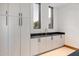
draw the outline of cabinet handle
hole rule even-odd
[[[53,37],[51,37],[51,40],[53,40]]]
[[[22,25],[22,12],[21,14],[21,27]]]
[[[60,38],[62,38],[62,35],[60,35]]]
[[[40,38],[39,37],[38,42],[40,42]]]
[[[19,27],[20,25],[20,12],[19,14]]]
[[[6,27],[8,24],[8,16],[7,18],[8,12],[6,10]]]

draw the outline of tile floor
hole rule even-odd
[[[39,56],[66,56],[70,54],[76,50],[71,49],[67,47],[63,47],[58,49],[57,49],[46,53]]]

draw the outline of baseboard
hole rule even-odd
[[[78,48],[70,46],[71,45],[64,45],[64,46],[74,50],[79,50]]]

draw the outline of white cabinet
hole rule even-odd
[[[48,51],[54,48],[52,48],[52,43],[53,39],[52,41],[51,36],[47,36],[49,37],[46,37],[47,41],[47,49],[46,47],[47,51]]]
[[[6,23],[7,17],[7,13],[6,13],[8,9],[7,6],[8,8],[8,4],[6,3],[1,3],[0,6],[0,54],[1,56],[6,55],[4,56],[8,55],[8,33],[7,35],[8,31],[8,27]]]
[[[65,35],[60,35],[60,44],[59,42],[60,45],[58,46],[63,46],[65,43]]]
[[[64,45],[64,35],[56,35],[50,36],[52,35],[48,36],[43,36],[45,37],[40,36],[40,38],[31,38],[31,55],[37,55],[45,52],[48,51],[58,48]]]
[[[9,15],[8,19],[9,27],[9,55],[24,55],[22,56],[26,55],[30,55],[30,21],[31,17],[27,16],[30,12],[28,9],[30,9],[29,5],[31,4],[18,4],[14,3],[16,4],[9,4]]]
[[[31,41],[31,55],[35,55],[39,54],[39,51],[40,47],[39,49],[40,38],[32,38]]]
[[[21,55],[26,56],[30,55],[30,25],[29,27],[30,23],[30,18],[28,18],[24,17],[23,19],[22,17],[22,23],[20,29],[21,27],[20,32],[20,33],[21,45],[20,43],[21,47]]]
[[[8,33],[7,35],[8,32],[8,28],[7,30],[8,26],[6,24],[6,16],[0,16],[0,56],[7,56],[8,54],[8,42],[9,44],[8,37]]]
[[[46,49],[47,47],[47,38],[45,37],[41,37],[40,42],[39,46],[40,44],[40,53],[42,53],[48,50]]]
[[[12,56],[17,55],[30,55],[30,28],[29,30],[30,26],[29,27],[30,23],[31,16],[30,13],[31,15],[30,9],[31,11],[30,7],[31,9],[31,4],[24,4],[12,3],[14,4],[1,3],[0,6],[0,55],[14,55]]]
[[[31,55],[36,55],[44,52],[48,50],[46,49],[47,47],[47,41],[46,37],[41,37],[39,38],[35,38],[31,39]]]
[[[57,36],[53,36],[53,44],[52,42],[53,46],[53,49],[60,47],[64,45],[64,39],[60,36],[62,35],[55,35]]]
[[[22,18],[22,25],[19,24],[19,18],[17,17],[12,17],[14,16],[11,17],[10,15],[9,20],[9,55],[30,55],[30,50],[29,52],[30,48],[30,45],[29,47],[30,41],[30,37],[29,24],[29,19],[27,18]]]
[[[26,56],[26,55],[30,55],[30,27],[31,13],[31,4],[29,3],[26,4],[23,3],[21,4],[20,5],[21,18],[21,24],[20,29],[21,27],[20,31],[21,37],[21,55]]]
[[[64,45],[64,35],[55,35],[47,37],[47,47],[48,51],[51,50],[55,49],[56,48],[60,47]]]
[[[11,4],[9,4],[8,11],[8,19],[9,33],[9,55],[13,55],[11,56],[17,55],[17,56],[21,55],[20,49],[21,51],[21,45],[20,47],[21,43],[21,39],[20,26],[20,18],[19,14],[20,12],[20,8],[19,4],[15,3]]]
[[[8,19],[9,32],[9,55],[20,55],[20,43],[21,45],[20,40],[21,42],[20,35],[20,30],[19,19],[20,18],[16,17],[11,16],[13,17],[9,16]]]
[[[51,36],[48,36],[47,39],[47,47],[48,51],[62,46],[64,45],[64,35],[55,35]]]

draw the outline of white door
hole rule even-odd
[[[47,47],[47,38],[45,37],[41,37],[40,44],[39,42],[40,49],[40,53],[42,53],[48,50],[46,49]]]
[[[32,40],[31,38],[31,55],[35,55],[39,54],[39,40],[41,39],[37,38],[33,38]]]
[[[31,9],[30,10],[31,7],[29,3],[25,4],[26,3],[21,3],[20,6],[21,18],[22,16],[21,21],[21,55],[30,55],[30,22],[31,16],[30,18],[31,14],[30,12],[32,11],[30,11]]]
[[[8,53],[8,26],[6,24],[6,16],[0,16],[0,56],[2,56],[6,55],[7,57]]]
[[[6,3],[0,3],[0,55],[5,56],[3,55],[8,55],[8,33],[7,35],[8,31],[8,26],[6,24],[6,17],[7,19],[6,15],[7,17],[6,11],[8,11],[8,4]]]
[[[16,55],[17,56],[21,54],[20,49],[20,36],[21,38],[20,32],[20,28],[19,21],[19,17],[8,16],[10,17],[8,17],[8,21],[9,25],[8,23],[9,27],[9,55],[13,55],[12,56]]]
[[[8,16],[9,29],[9,55],[14,55],[12,56],[17,55],[15,56],[20,55],[21,55],[20,49],[21,51],[20,44],[20,36],[21,38],[20,31],[20,23],[19,25],[20,21],[19,17],[20,9],[19,4],[17,3],[13,3],[9,4],[9,6],[8,11],[9,9],[8,13],[9,17]]]
[[[29,20],[31,19],[29,18],[23,18],[22,16],[21,23],[21,55],[27,55],[25,56],[30,55],[30,25],[29,27],[30,23]]]

